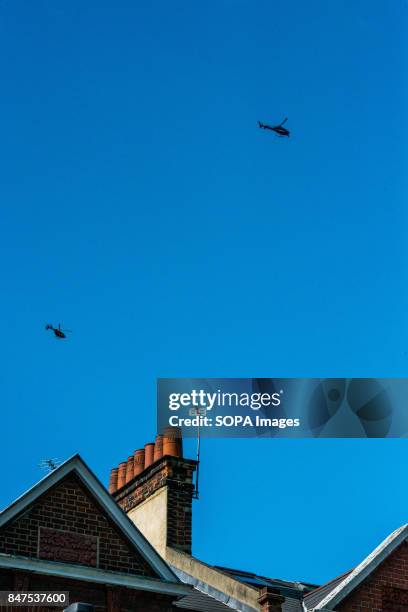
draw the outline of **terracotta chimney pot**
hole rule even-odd
[[[118,486],[118,468],[112,468],[110,475],[109,488],[109,492],[112,493],[117,490]]]
[[[163,443],[163,456],[169,455],[176,457],[182,457],[182,440],[181,429],[177,427],[168,427],[164,430]]]
[[[117,487],[118,489],[122,487],[125,483],[126,482],[126,478],[127,462],[123,462],[119,464],[118,473]]]
[[[163,435],[159,434],[156,438],[154,449],[154,461],[158,461],[157,460],[162,458],[163,454]]]
[[[145,445],[144,466],[145,470],[148,467],[153,463],[154,459],[154,452],[155,444],[153,443],[148,443]]]
[[[144,449],[139,449],[134,452],[134,476],[136,476],[141,473],[144,469],[145,453]]]
[[[128,457],[125,479],[126,483],[130,481],[133,478],[134,474],[134,460],[133,455],[132,455]]]

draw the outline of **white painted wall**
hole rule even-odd
[[[149,542],[159,553],[163,557],[165,556],[167,535],[167,487],[162,487],[146,500],[130,511],[128,516],[143,534]]]

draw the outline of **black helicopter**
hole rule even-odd
[[[272,126],[265,124],[264,124],[259,121],[258,120],[259,127],[263,129],[267,129],[273,131],[281,137],[289,137],[290,133],[289,130],[283,127],[287,120],[287,118],[285,118],[280,124],[276,126]]]
[[[57,328],[52,326],[51,324],[47,324],[45,327],[46,330],[51,330],[55,333],[54,334],[56,337],[61,339],[66,338],[66,333],[72,333],[71,330],[62,330],[60,324],[59,324]]]

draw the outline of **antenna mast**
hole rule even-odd
[[[197,453],[196,455],[197,459],[196,479],[195,486],[195,490],[193,494],[194,499],[199,499],[199,477],[200,457],[201,437],[201,433],[200,429],[201,425],[201,417],[206,415],[206,408],[201,408],[199,407],[194,409],[190,414],[194,415],[198,417],[197,436]]]

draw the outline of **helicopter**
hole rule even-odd
[[[56,337],[61,339],[66,338],[66,333],[72,333],[71,330],[63,330],[62,331],[61,326],[59,323],[58,327],[53,327],[53,325],[49,324],[48,323],[45,327],[46,330],[51,330],[55,333],[54,334]]]
[[[288,129],[284,128],[283,126],[287,120],[287,118],[285,118],[281,123],[281,124],[275,126],[271,126],[266,124],[264,124],[259,121],[258,122],[259,127],[263,129],[267,129],[273,131],[279,135],[277,136],[284,137],[289,137],[290,133]]]

